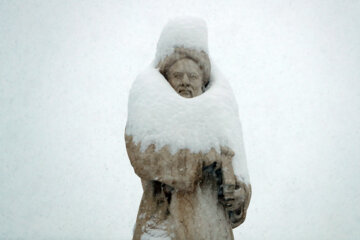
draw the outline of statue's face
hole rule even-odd
[[[192,59],[185,58],[178,61],[170,67],[167,73],[167,79],[176,92],[182,96],[188,98],[196,97],[202,94],[203,80],[203,74],[201,70],[198,65]]]

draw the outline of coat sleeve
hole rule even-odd
[[[222,195],[220,200],[223,204],[227,212],[233,228],[237,227],[245,221],[247,210],[250,202],[251,196],[251,187],[250,183],[246,183],[239,179],[235,176],[233,167],[232,163],[232,159],[234,156],[234,152],[230,148],[226,147],[221,147],[222,187]]]

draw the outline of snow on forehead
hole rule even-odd
[[[187,48],[208,52],[207,27],[205,21],[199,18],[191,17],[179,17],[171,20],[166,24],[162,32],[159,40],[157,46],[156,58],[156,62],[158,62],[174,51],[174,47],[182,47]]]

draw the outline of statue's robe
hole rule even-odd
[[[140,149],[141,144],[135,144],[131,136],[125,136],[128,154],[136,174],[141,177],[144,191],[137,217],[133,240],[160,237],[172,239],[215,239],[233,239],[232,227],[236,227],[244,221],[251,194],[251,189],[250,185],[240,183],[231,171],[231,163],[232,151],[223,147],[220,155],[213,149],[206,153],[192,153],[187,149],[180,150],[172,155],[166,146],[156,152],[154,145],[150,145],[143,153]],[[227,210],[219,200],[222,194],[220,187],[224,184],[223,175],[230,175],[237,186],[243,188],[249,198],[237,200],[244,201],[239,209]]]

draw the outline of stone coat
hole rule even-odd
[[[192,153],[187,149],[181,149],[172,155],[167,146],[156,150],[155,145],[150,145],[144,152],[140,151],[141,143],[134,143],[132,136],[125,135],[127,152],[135,172],[141,179],[144,191],[137,217],[133,240],[157,238],[187,240],[216,239],[233,239],[232,229],[240,225],[245,219],[251,195],[251,185],[241,182],[234,174],[231,160],[235,153],[227,147],[221,147],[221,154],[212,149],[206,153]]]

